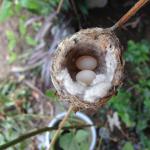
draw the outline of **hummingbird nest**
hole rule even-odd
[[[51,72],[51,77],[53,84],[57,91],[61,99],[66,101],[72,104],[75,108],[83,110],[90,109],[95,110],[103,105],[114,95],[115,95],[118,87],[121,83],[123,73],[123,69],[122,52],[122,48],[120,43],[114,32],[106,29],[98,28],[88,29],[82,30],[76,33],[70,37],[65,39],[59,44],[57,49],[54,54],[52,61]],[[83,85],[76,81],[76,76],[79,71],[76,65],[76,60],[82,56],[90,56],[94,57],[97,61],[97,66],[93,71],[95,72],[96,76],[90,85]]]

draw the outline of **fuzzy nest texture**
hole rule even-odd
[[[121,83],[122,76],[123,72],[123,64],[122,59],[121,48],[122,48],[118,39],[113,32],[105,29],[99,28],[88,29],[82,30],[76,33],[70,37],[65,39],[59,44],[57,49],[52,60],[51,73],[51,78],[54,85],[59,95],[62,99],[71,103],[75,108],[82,109],[95,109],[95,110],[107,102],[110,98],[112,96],[116,93],[117,88]],[[76,75],[80,70],[76,66],[76,60],[81,56],[86,56],[86,55],[94,57],[97,61],[98,64],[94,71],[96,73],[96,77],[91,84],[87,86],[81,84],[76,81]]]

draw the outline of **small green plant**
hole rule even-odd
[[[149,60],[150,43],[148,41],[144,41],[144,40],[140,42],[136,43],[135,42],[130,40],[129,42],[128,40],[128,50],[125,52],[124,57],[125,55],[125,60],[128,62],[132,63],[133,65],[137,64],[137,65],[141,63],[144,63]]]
[[[17,0],[13,1],[9,0],[4,0],[0,8],[1,15],[0,16],[0,22],[2,22],[9,18],[10,17],[14,15],[18,15],[19,17],[19,12],[24,8],[33,13],[37,13],[35,14],[46,16],[53,12],[55,10],[56,10],[60,1],[60,0],[27,0]],[[87,15],[88,13],[88,9],[86,0],[81,1],[79,0],[76,1],[76,6],[74,7],[78,7],[78,8],[83,15]],[[72,6],[70,4],[68,0],[64,0],[64,5],[63,3],[62,8],[64,11],[68,11],[70,8],[72,11]]]
[[[18,25],[19,33],[11,30],[6,31],[6,35],[8,42],[8,57],[7,59],[9,64],[11,64],[15,62],[18,58],[18,53],[16,52],[21,51],[17,49],[17,48],[19,44],[25,43],[24,45],[28,45],[28,47],[34,47],[39,43],[33,38],[33,34],[28,32],[27,25],[26,27],[25,23],[27,19],[26,13],[25,12],[25,16],[20,15],[24,9],[32,13],[34,13],[37,15],[43,16],[47,16],[49,15],[56,10],[57,10],[58,5],[60,2],[60,0],[42,0],[44,1],[38,0],[17,0],[13,1],[9,0],[4,0],[1,5],[0,8],[1,15],[0,16],[0,22],[2,22],[6,21],[9,17],[13,16],[17,16],[18,18]],[[80,0],[76,1],[76,6],[74,7],[78,7],[79,13],[81,12],[83,15],[87,15],[88,11],[87,5],[85,0],[81,2]],[[68,0],[64,0],[64,2],[61,7],[63,12],[64,11],[66,12],[68,11],[72,11],[72,7]],[[38,31],[42,24],[41,22],[34,22],[32,25],[32,27],[33,33]],[[18,37],[19,35],[19,39]]]
[[[64,150],[76,150],[89,149],[89,143],[87,142],[89,134],[88,132],[82,129],[79,130],[75,132],[70,132],[63,135],[59,138],[59,143],[60,147]]]
[[[53,101],[57,101],[58,100],[58,96],[56,95],[56,91],[51,89],[52,90],[46,90],[45,95],[51,99]]]
[[[89,149],[89,147],[91,142],[90,133],[88,129],[70,129],[62,131],[61,135],[59,137],[56,142],[55,146],[56,150],[58,147],[64,150],[76,150]],[[65,125],[66,127],[69,126],[73,126],[84,125],[85,123],[83,121],[78,119],[73,116],[73,114],[72,114],[68,121],[67,121]],[[51,136],[52,138],[55,133],[54,130],[51,134],[53,136]]]
[[[0,8],[1,13],[0,20],[1,22],[6,20],[8,18],[14,15],[19,15],[20,10],[24,8],[25,8],[30,11],[34,13],[42,15],[46,15],[50,14],[51,11],[52,13],[53,8],[57,6],[59,2],[59,0],[53,0],[55,1],[47,0],[42,0],[44,1],[38,0],[18,0],[14,1],[8,0],[4,0],[2,3],[1,7]]]
[[[28,91],[25,87],[17,88],[18,87],[17,83],[16,83],[12,81],[8,81],[10,82],[5,82],[0,84],[0,145],[1,145],[19,136],[19,134],[24,133],[27,129],[29,124],[27,123],[29,120],[21,116],[20,108],[22,108],[25,102],[26,96],[27,98],[29,93]],[[26,143],[28,141],[26,141],[21,143],[17,146],[14,147],[17,147],[19,149],[25,149]],[[10,148],[10,150],[16,149],[14,148]],[[21,104],[20,106],[18,105],[17,107],[17,104]],[[18,116],[18,117],[15,116],[19,115]],[[25,111],[25,108],[24,109]]]
[[[134,150],[134,148],[131,142],[126,142],[125,145],[124,145],[122,150]]]
[[[149,119],[150,111],[150,80],[150,69],[148,63],[149,63],[150,51],[150,43],[147,41],[143,41],[139,42],[129,41],[128,44],[128,48],[126,52],[124,54],[126,62],[127,72],[128,77],[125,79],[124,83],[126,88],[122,88],[122,89],[118,91],[118,95],[117,96],[112,98],[112,99],[109,103],[110,107],[117,111],[121,119],[125,124],[128,128],[132,129],[134,128],[135,129],[138,136],[139,136],[140,142],[141,147],[143,147],[142,149],[146,150],[150,148],[150,144],[148,136],[146,132],[144,132],[148,129],[150,118]],[[127,142],[124,146],[124,149],[130,149],[127,147],[131,147],[131,143]],[[134,148],[129,148],[132,149]]]
[[[6,35],[8,40],[8,58],[9,56],[8,61],[10,63],[12,63],[16,60],[17,56],[16,52],[14,50],[16,46],[17,42],[16,36],[15,35],[13,31],[6,31]]]

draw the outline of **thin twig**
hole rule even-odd
[[[43,119],[48,119],[48,120],[52,119],[52,117],[48,115],[44,115],[34,114],[21,114],[17,115],[11,116],[6,116],[14,119],[21,117],[23,118],[24,117],[30,117],[38,119],[42,118]]]
[[[23,80],[23,83],[33,90],[37,92],[38,94],[46,99],[48,99],[50,98],[46,96],[40,89],[33,85],[31,81],[25,80]]]
[[[44,60],[40,60],[40,61],[32,65],[27,66],[23,67],[19,67],[15,66],[12,67],[10,72],[14,73],[18,72],[17,73],[21,72],[25,72],[33,69],[37,67],[42,65],[44,62]]]
[[[32,82],[25,80],[23,80],[23,83],[33,90],[37,92],[40,96],[47,100],[51,99],[42,92],[42,91],[32,84]],[[49,102],[51,110],[51,116],[55,115],[54,114],[54,107],[53,106],[50,102],[49,100]]]
[[[34,23],[35,22],[39,21],[39,20],[43,19],[43,16],[35,16],[31,18],[26,21],[25,24],[26,27]]]
[[[34,136],[42,133],[48,131],[56,130],[59,128],[57,127],[43,127],[45,128],[41,128],[30,132],[22,135],[15,139],[2,145],[0,145],[0,150],[3,150],[8,148],[21,142]],[[63,130],[72,129],[79,129],[93,126],[95,125],[87,124],[89,125],[80,125],[76,126],[62,127]]]
[[[60,0],[58,7],[56,11],[56,12],[58,15],[60,11],[63,3],[64,1],[65,0]]]
[[[132,16],[136,14],[136,12],[142,8],[146,3],[150,1],[150,0],[139,0],[126,14],[122,17],[121,18],[118,22],[113,25],[110,29],[114,31],[114,30],[123,26]]]
[[[100,137],[97,148],[97,150],[101,150],[101,145],[103,140],[102,137]]]
[[[71,111],[72,112],[74,108],[71,104],[65,116],[61,122],[60,123],[58,129],[55,134],[54,137],[53,137],[48,149],[50,150],[54,148],[52,147],[54,146],[58,136],[59,136],[60,133],[62,128],[63,128],[67,120],[70,115]]]
[[[77,9],[76,4],[74,0],[70,0],[70,2],[73,8],[73,10],[75,14],[78,21],[79,28],[82,29],[82,27],[79,14]]]
[[[46,35],[50,29],[52,25],[52,22],[56,16],[57,15],[56,12],[54,12],[51,14],[47,17],[46,17],[44,22],[41,28],[40,28],[38,33],[36,34],[35,39],[36,41],[40,41],[45,38]]]

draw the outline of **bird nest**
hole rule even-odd
[[[54,54],[52,61],[51,72],[51,77],[53,84],[62,100],[68,101],[70,103],[76,108],[84,110],[89,109],[96,110],[107,102],[112,96],[116,94],[117,89],[121,84],[123,69],[122,52],[121,54],[122,49],[121,45],[119,41],[114,32],[105,29],[99,28],[88,29],[82,30],[76,33],[70,37],[65,39],[59,44],[57,49]],[[79,57],[84,56],[88,56],[86,55],[94,57],[97,61],[97,67],[93,70],[96,74],[96,77],[91,84],[87,86],[81,84],[76,81],[76,74],[80,71],[76,65],[76,61]]]

